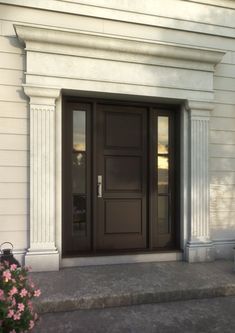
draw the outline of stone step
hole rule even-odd
[[[166,302],[208,298],[223,296],[235,296],[235,275],[233,271],[233,265],[232,261],[217,261],[212,263],[206,263],[190,264],[183,262],[151,263],[111,265],[69,268],[63,269],[58,272],[36,273],[32,273],[35,283],[42,289],[42,296],[37,300],[36,304],[37,308],[40,313],[102,308]]]
[[[213,333],[217,332],[224,333],[235,333],[235,318],[234,314],[235,302],[235,297],[217,297],[215,298],[203,299],[175,302],[137,305],[133,306],[125,307],[84,310],[80,310],[68,312],[47,313],[40,316],[40,320],[37,324],[34,333],[85,333],[157,333]]]

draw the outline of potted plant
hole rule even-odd
[[[0,263],[0,333],[23,333],[32,330],[38,318],[38,316],[33,307],[32,300],[35,297],[39,297],[41,292],[36,288],[28,275],[29,269],[26,267],[19,267],[15,264],[10,264],[8,260]]]

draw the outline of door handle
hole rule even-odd
[[[97,184],[97,196],[98,198],[102,198],[102,175],[98,175]]]

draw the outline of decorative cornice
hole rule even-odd
[[[181,46],[174,44],[152,41],[134,38],[130,38],[98,33],[90,33],[82,31],[63,30],[57,29],[52,29],[26,25],[14,25],[15,30],[18,37],[27,47],[30,43],[34,42],[45,45],[61,45],[80,48],[102,50],[123,53],[158,57],[179,60],[190,61],[215,65],[220,62],[225,53],[224,51],[201,48]]]

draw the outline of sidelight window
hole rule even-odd
[[[86,111],[75,110],[77,111],[73,111],[73,144],[72,179],[73,187],[72,185],[73,197],[73,232],[82,235],[86,234],[86,193],[87,195],[86,186]]]

